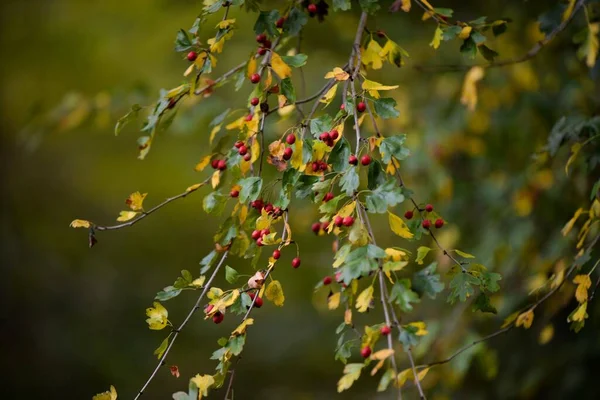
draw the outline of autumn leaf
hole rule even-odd
[[[200,187],[204,185],[202,183],[199,183],[192,185],[187,188],[186,187],[186,192],[192,192],[200,188]]]
[[[138,213],[134,211],[121,211],[118,218],[117,217],[117,221],[121,222],[125,222],[130,220],[134,218]]]
[[[194,169],[196,172],[200,172],[205,169],[205,167],[209,165],[210,164],[212,155],[206,155],[194,168]]]
[[[409,12],[411,8],[411,0],[401,0],[401,9],[405,12]]]
[[[460,251],[461,250],[455,249],[454,252],[460,256],[464,258],[474,258],[476,257],[468,253]]]
[[[561,230],[562,235],[565,236],[569,234],[572,229],[573,229],[574,225],[579,217],[584,211],[581,207],[575,213],[574,215]]]
[[[263,271],[258,271],[251,277],[250,277],[247,283],[249,288],[254,289],[260,289],[262,286],[264,282],[265,275]]]
[[[285,63],[281,57],[276,52],[271,52],[271,67],[280,79],[290,78],[292,74],[292,70],[289,65]]]
[[[167,324],[168,311],[158,302],[154,302],[152,307],[146,309],[146,314],[149,318],[145,320],[148,324],[150,329],[155,330],[162,330]]]
[[[478,99],[476,83],[481,80],[484,76],[484,68],[477,66],[473,66],[467,73],[464,80],[463,85],[461,97],[461,103],[465,105],[470,111],[474,111],[476,107]]]
[[[409,229],[405,222],[401,218],[389,211],[388,210],[389,223],[391,230],[397,235],[404,238],[409,239],[413,237],[414,235]]]
[[[336,94],[337,90],[337,84],[335,84],[325,93],[319,101],[322,103],[326,104],[326,106],[329,105],[334,98]]]
[[[538,342],[540,345],[544,345],[551,341],[554,335],[554,329],[553,325],[549,324],[549,325],[545,326],[540,333],[538,338]]]
[[[334,310],[338,308],[340,303],[341,293],[341,292],[331,294],[328,298],[328,309],[330,310]]]
[[[253,325],[254,321],[253,318],[249,318],[245,320],[232,332],[232,336],[241,335],[245,333],[248,325]]]
[[[393,355],[395,350],[387,348],[389,349],[383,349],[371,354],[370,359],[375,360],[384,360]]]
[[[585,303],[588,299],[588,290],[591,286],[591,280],[589,274],[581,274],[574,277],[573,281],[577,286],[575,294],[576,299],[580,303]]]
[[[359,379],[362,369],[364,365],[361,363],[354,363],[348,364],[344,367],[344,375],[340,379],[337,384],[337,388],[338,394],[345,390],[349,389],[355,381]]]
[[[589,317],[586,311],[587,309],[587,301],[582,303],[570,314],[568,318],[568,322],[582,322]]]
[[[102,393],[96,394],[98,395],[93,396],[92,400],[116,400],[117,398],[117,393],[115,388],[112,384],[109,389],[111,390]]]
[[[174,377],[178,378],[180,377],[180,373],[179,369],[177,365],[170,365],[169,368],[171,373]]]
[[[209,375],[203,375],[197,374],[196,376],[190,379],[191,383],[195,384],[199,391],[198,399],[202,399],[203,396],[208,396],[208,390],[215,382],[213,376]]]
[[[431,248],[424,246],[420,246],[417,250],[417,256],[415,260],[419,265],[422,265],[424,259],[431,250]]]
[[[75,228],[90,228],[91,225],[89,221],[80,219],[75,219],[70,223],[70,227]]]
[[[417,330],[414,334],[418,336],[424,336],[428,334],[428,331],[426,330],[426,326],[425,322],[421,321],[416,321],[418,322],[412,322],[407,325],[412,327],[417,328]]]
[[[272,280],[274,281],[270,282],[266,289],[265,294],[268,300],[272,301],[276,306],[283,306],[285,298],[280,282],[276,280]]]
[[[434,33],[434,36],[432,40],[429,45],[435,49],[438,49],[442,40],[443,32],[439,25],[438,25]]]
[[[385,251],[386,255],[386,259],[390,257],[392,261],[400,261],[401,259],[407,255],[408,254],[404,251],[398,249],[392,248],[386,248]]]
[[[572,145],[571,150],[571,154],[567,161],[565,165],[565,172],[568,177],[569,174],[569,168],[571,164],[575,161],[583,145],[579,142],[577,142]]]
[[[365,79],[363,83],[362,84],[362,89],[367,90],[372,97],[376,98],[376,99],[380,97],[378,91],[384,90],[391,90],[396,89],[400,86],[396,85],[390,86],[380,84],[380,83],[368,80]]]
[[[472,27],[467,25],[468,26],[463,27],[461,31],[458,36],[461,39],[466,39],[470,36],[472,29]]]
[[[399,387],[401,387],[408,381],[414,381],[414,374],[412,368],[409,368],[402,371],[398,374],[397,381]],[[422,381],[427,374],[429,369],[430,368],[426,368],[417,373],[417,377],[418,381]]]
[[[330,79],[334,78],[337,81],[344,81],[349,79],[350,75],[340,67],[335,67],[332,71],[329,72],[325,75],[325,79]]]
[[[516,320],[516,327],[522,326],[525,330],[531,327],[534,317],[533,309],[531,309],[527,311],[520,314],[519,315]]]
[[[374,290],[373,286],[369,286],[360,293],[356,300],[356,307],[359,312],[366,312],[369,307],[373,298],[373,294]]]
[[[375,70],[382,68],[383,64],[383,59],[380,55],[382,48],[375,40],[371,40],[368,45],[367,48],[362,50],[362,56],[361,60],[364,65],[367,66],[371,65],[371,68]]]
[[[226,29],[233,25],[236,21],[236,19],[234,18],[232,19],[228,19],[220,21],[216,26],[216,28],[221,29]]]
[[[143,202],[145,198],[147,195],[147,193],[142,194],[138,191],[133,193],[126,199],[126,204],[134,211],[138,211],[143,210]]]

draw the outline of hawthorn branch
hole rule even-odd
[[[451,72],[467,70],[475,66],[478,66],[484,68],[493,68],[516,64],[528,61],[533,58],[549,43],[560,33],[567,27],[577,13],[585,4],[587,0],[578,0],[573,9],[570,16],[566,19],[553,30],[543,39],[538,42],[528,51],[523,55],[519,57],[500,60],[496,62],[465,65],[458,64],[442,65],[428,65],[422,66],[416,65],[413,69],[424,72]]]
[[[93,225],[93,229],[98,231],[113,230],[121,229],[127,227],[131,226],[135,224],[161,208],[174,201],[183,198],[196,191],[208,183],[212,179],[209,176],[205,181],[201,182],[199,186],[172,197],[166,199],[166,200],[147,211],[141,213],[139,216],[121,224],[114,225],[110,226],[105,226]]]
[[[172,338],[163,354],[160,358],[158,363],[148,379],[142,387],[134,399],[136,400],[140,397],[156,375],[161,366],[165,365],[165,360],[174,344],[180,332],[187,324],[193,315],[200,307],[201,302],[211,286],[213,281],[227,258],[229,250],[226,250],[223,254],[220,260],[216,266],[212,274],[206,283],[201,293],[197,299],[194,305],[178,328],[174,329],[172,332],[174,333]]]
[[[247,63],[248,62],[244,61],[222,75],[218,78],[214,80],[212,84],[201,87],[203,88],[199,88],[193,93],[196,95],[200,95],[204,93],[206,91],[213,88],[214,87],[218,84],[225,80],[245,67],[246,67]]]

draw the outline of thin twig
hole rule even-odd
[[[219,83],[227,79],[232,75],[243,69],[247,64],[246,60],[231,69],[218,78],[214,80],[212,84],[201,87],[203,88],[199,88],[193,93],[196,95],[200,95],[204,93],[206,91],[214,87]]]
[[[133,400],[137,400],[143,393],[146,388],[154,378],[161,366],[165,364],[165,360],[176,340],[179,334],[189,321],[194,313],[200,308],[200,303],[210,288],[213,281],[217,275],[221,267],[224,263],[228,255],[229,249],[223,253],[223,254],[219,262],[215,268],[212,274],[206,283],[200,295],[194,305],[178,328],[173,330],[173,336],[155,368],[148,379]]]
[[[448,65],[417,65],[413,67],[417,70],[427,72],[431,71],[440,72],[449,72],[466,70],[476,66],[484,68],[492,68],[505,66],[524,62],[533,58],[550,42],[561,32],[564,30],[573,19],[576,14],[585,4],[587,0],[579,0],[575,5],[571,13],[571,15],[560,24],[543,39],[538,42],[525,54],[519,57],[502,60],[496,62],[465,65],[456,64]]]

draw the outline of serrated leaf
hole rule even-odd
[[[228,266],[225,267],[226,281],[231,284],[232,284],[236,282],[239,276],[238,272],[234,269]]]
[[[397,235],[404,238],[409,239],[413,237],[414,235],[409,229],[403,220],[399,217],[391,212],[388,211],[388,215],[389,223],[391,230]]]

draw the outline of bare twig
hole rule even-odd
[[[229,251],[227,249],[223,254],[219,262],[215,268],[212,274],[206,283],[200,295],[194,305],[178,328],[173,330],[173,335],[166,349],[160,358],[158,363],[148,379],[133,400],[137,400],[142,395],[144,391],[156,375],[161,366],[165,364],[165,360],[176,340],[179,334],[189,321],[194,313],[200,308],[200,303],[210,288],[212,283],[226,259]]]

